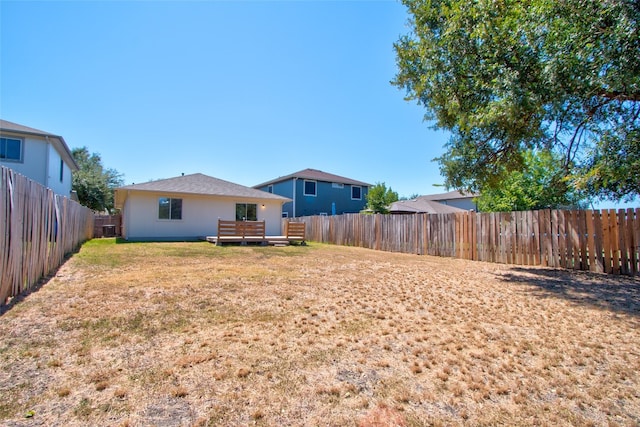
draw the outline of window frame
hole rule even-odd
[[[0,161],[7,162],[23,163],[24,153],[24,139],[14,137],[2,136],[0,139]],[[7,141],[17,141],[19,144],[19,158],[12,158],[6,157],[7,153]],[[3,152],[4,152],[5,157],[1,157]]]
[[[272,185],[268,185],[267,188],[267,192],[273,194],[273,192],[274,186]]]
[[[235,203],[235,215],[236,221],[257,221],[258,215],[258,203],[248,203],[245,202],[241,203]],[[254,209],[255,216],[249,217],[249,206],[253,206],[253,211]],[[244,205],[244,216],[240,215],[238,208]]]
[[[183,218],[183,198],[162,197],[158,197],[158,221],[181,221]],[[163,211],[162,200],[166,200],[168,204],[168,208],[167,217],[161,217]],[[178,205],[179,202],[179,209]]]
[[[317,181],[315,180],[310,180],[304,179],[303,184],[303,195],[306,196],[310,196],[317,197]],[[309,193],[307,193],[307,183],[313,183],[314,187],[314,192],[313,194]]]
[[[362,200],[362,186],[352,185],[351,186],[351,200]],[[354,189],[357,189],[355,188],[359,189],[359,197],[354,197]]]

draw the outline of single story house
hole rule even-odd
[[[217,219],[230,220],[265,220],[266,235],[281,235],[282,205],[290,200],[284,197],[226,181],[202,174],[197,173],[177,177],[120,187],[115,190],[115,206],[122,210],[122,235],[126,240],[149,241],[170,241],[197,240],[217,233]]]
[[[5,120],[0,120],[0,165],[9,168],[46,187],[51,189],[54,193],[77,200],[76,196],[72,191],[72,173],[79,169],[63,137]]]
[[[463,194],[458,191],[453,191],[445,193],[421,196],[410,200],[402,200],[392,203],[388,211],[393,214],[404,214],[427,213],[431,214],[444,213],[452,213],[473,210],[477,210],[476,204],[474,199],[478,194]]]
[[[259,184],[253,187],[270,193],[287,197],[291,201],[284,204],[282,213],[284,217],[295,217],[315,215],[334,215],[348,213],[358,213],[367,206],[367,196],[370,184],[360,181],[313,169],[306,169]]]

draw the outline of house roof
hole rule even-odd
[[[418,198],[414,199],[397,201],[390,205],[389,212],[392,213],[427,213],[431,214],[448,213],[465,212],[465,210],[438,202],[433,200],[427,200],[423,198]]]
[[[209,176],[199,173],[176,177],[119,187],[115,191],[115,201],[116,207],[122,207],[128,191],[156,192],[215,196],[265,200],[278,200],[284,202],[291,201],[288,198]]]
[[[15,123],[0,119],[0,134],[7,134],[42,137],[49,140],[50,142],[73,171],[77,171],[79,168],[72,155],[72,154],[63,137]]]
[[[321,181],[325,182],[338,183],[350,185],[365,186],[369,187],[371,184],[332,174],[318,170],[309,168],[265,182],[255,186],[253,188],[262,187],[276,183],[289,180],[294,178]]]
[[[465,199],[477,197],[479,196],[479,194],[471,193],[464,193],[464,194],[459,191],[451,191],[449,192],[436,194],[419,196],[418,199],[427,200],[432,200],[437,201],[444,200]]]

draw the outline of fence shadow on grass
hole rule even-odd
[[[58,270],[66,263],[70,256],[66,256],[62,264],[53,271],[48,275],[41,278],[33,285],[14,297],[10,297],[7,302],[0,301],[0,318],[6,313],[26,299],[30,295],[37,292],[51,280],[56,275]]]
[[[509,270],[514,272],[503,275],[498,280],[532,285],[539,288],[538,297],[557,297],[566,299],[578,305],[587,305],[604,309],[614,312],[629,314],[640,318],[640,277],[616,276],[578,271],[537,268],[526,268],[514,267]]]

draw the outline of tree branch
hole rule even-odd
[[[597,93],[597,96],[611,100],[623,101],[640,102],[640,93],[629,93],[618,91],[601,91]]]

